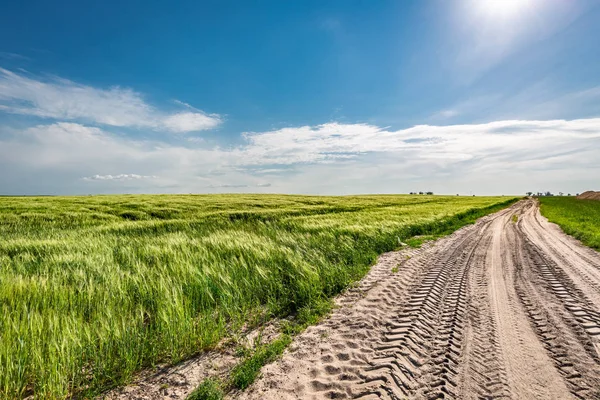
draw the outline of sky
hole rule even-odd
[[[63,195],[125,193],[240,193],[354,194],[429,191],[442,194],[507,195],[541,191],[576,193],[600,187],[600,1],[575,0],[233,1],[19,1],[0,4],[0,195]]]

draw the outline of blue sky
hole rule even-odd
[[[5,2],[0,8],[0,194],[176,193],[256,192],[330,194],[365,193],[397,193],[426,190],[442,193],[509,194],[543,190],[575,192],[596,188],[600,174],[600,20],[599,1],[538,0],[399,1],[266,1],[112,2]]]

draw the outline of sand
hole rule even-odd
[[[600,399],[600,254],[579,244],[541,216],[535,200],[525,200],[417,251],[408,260],[404,251],[384,254],[366,279],[375,282],[358,297],[338,299],[340,306],[329,318],[298,336],[281,360],[263,368],[261,378],[245,392],[231,394],[234,399],[314,399],[337,398],[381,399],[494,398],[519,399]],[[397,265],[398,273],[391,272]]]

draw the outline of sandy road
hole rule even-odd
[[[582,246],[540,215],[534,200],[524,200],[419,250],[409,250],[385,254],[357,289],[340,298],[339,307],[327,320],[299,335],[281,360],[263,368],[263,376],[243,394],[234,394],[236,398],[267,399],[328,398],[388,399],[495,398],[518,399],[600,399],[600,254]]]

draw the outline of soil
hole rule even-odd
[[[600,253],[585,247],[542,217],[536,201],[529,198],[418,250],[408,250],[384,254],[356,291],[350,291],[336,300],[339,306],[330,317],[298,336],[280,360],[262,368],[262,377],[243,393],[233,393],[232,397],[242,399],[320,399],[343,398],[366,399],[481,399],[600,399]]]
[[[577,196],[577,199],[585,199],[596,200],[600,200],[600,192],[594,191],[587,191]]]

